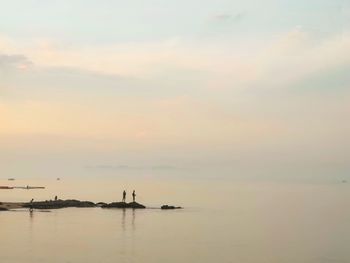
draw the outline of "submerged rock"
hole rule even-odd
[[[178,207],[166,205],[162,205],[164,206],[161,206],[161,209],[165,210],[174,209],[182,209],[182,207]]]
[[[96,207],[95,203],[89,201],[69,200],[58,200],[54,201],[50,200],[51,201],[42,201],[30,203],[26,203],[22,206],[27,208],[31,207],[35,209],[55,209],[73,207],[80,207],[78,208],[87,207]]]
[[[100,206],[103,208],[127,208],[138,209],[142,209],[146,208],[145,206],[136,202],[132,202],[128,203],[124,202],[112,202],[114,203],[107,204]]]

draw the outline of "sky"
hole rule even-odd
[[[91,0],[44,0],[10,1],[0,0],[0,164],[2,177],[91,176],[126,176],[161,177],[226,179],[334,181],[349,178],[350,164],[350,51],[350,3],[345,0],[267,0],[263,1],[207,0],[151,0],[147,1]]]

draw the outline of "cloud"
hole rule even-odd
[[[0,54],[0,69],[9,68],[26,69],[30,66],[32,65],[32,63],[26,56],[22,55],[14,55]]]
[[[16,85],[21,87],[21,92],[25,92],[24,86],[30,83],[37,87],[41,87],[45,90],[36,94],[47,93],[44,86],[77,90],[84,85],[86,91],[91,91],[97,86],[101,86],[100,90],[119,90],[124,95],[137,93],[144,95],[148,92],[154,97],[182,98],[194,95],[199,92],[204,92],[208,96],[219,97],[222,92],[227,95],[228,90],[233,97],[245,90],[257,91],[261,94],[272,91],[301,90],[305,87],[313,85],[312,90],[330,90],[336,85],[341,85],[346,88],[348,81],[346,74],[350,64],[350,34],[345,32],[342,34],[320,39],[315,37],[300,27],[296,28],[263,42],[253,41],[247,46],[245,40],[240,44],[231,39],[209,39],[200,43],[195,39],[170,39],[166,41],[116,44],[104,46],[86,46],[79,49],[75,47],[61,46],[57,44],[33,45],[28,45],[24,48],[18,48],[11,52],[24,55],[0,55],[0,65],[2,69],[24,68],[35,64],[35,69],[42,69],[40,74],[35,74],[29,79],[16,78]],[[147,137],[147,133],[141,126],[137,131],[137,137]],[[218,19],[232,19],[230,14],[217,15]]]
[[[228,22],[237,22],[241,21],[244,17],[244,14],[242,13],[231,14],[229,13],[220,13],[222,14],[217,14],[212,17],[212,18],[214,21],[222,23],[223,22],[227,23]]]
[[[341,66],[349,62],[350,35],[346,33],[322,39],[315,38],[307,32],[298,27],[288,32],[269,38],[267,36],[264,42],[245,40],[236,41],[232,39],[208,39],[204,42],[197,39],[185,39],[177,38],[156,42],[124,43],[100,46],[70,47],[53,44],[38,45],[34,44],[21,48],[16,48],[13,52],[21,53],[26,56],[17,55],[11,56],[3,54],[0,58],[0,64],[15,67],[27,66],[31,64],[28,58],[38,67],[55,68],[70,68],[98,73],[145,79],[171,78],[172,82],[187,75],[200,80],[205,79],[205,83],[196,82],[204,87],[208,86],[229,88],[266,87],[282,87],[299,80],[308,75],[323,71],[329,68]],[[243,15],[220,14],[215,16],[217,20],[234,20],[239,18]]]
[[[350,48],[350,34],[337,35],[326,39],[313,39],[312,36],[298,28],[283,35],[268,47],[258,56],[253,64],[256,74],[253,86],[263,86],[269,89],[274,88],[281,89],[292,88],[295,84],[303,81],[311,76],[315,77],[319,74],[320,78],[326,72],[338,71],[342,68],[348,68],[350,64],[350,56],[348,51]]]
[[[105,164],[101,165],[89,165],[84,167],[88,169],[105,170],[154,170],[158,171],[165,170],[175,170],[179,169],[179,167],[168,165],[135,165],[116,165]]]

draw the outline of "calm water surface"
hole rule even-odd
[[[140,202],[152,207],[165,203],[186,206],[185,210],[169,211],[162,211],[158,209],[134,210],[107,210],[98,208],[64,209],[30,214],[26,211],[0,212],[0,248],[1,262],[10,263],[75,262],[79,263],[100,262],[143,262],[148,263],[181,262],[284,263],[297,263],[350,262],[350,188],[348,184],[319,185],[304,184],[211,182],[142,180],[129,181],[106,179],[102,180],[37,180],[8,182],[0,179],[0,185],[44,185],[48,188],[42,191],[12,190],[0,192],[0,201],[26,201],[32,199],[51,199],[56,195],[62,198],[76,198],[97,201],[114,201],[121,198],[121,192],[125,188],[130,192],[135,188]]]

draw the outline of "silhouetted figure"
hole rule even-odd
[[[133,201],[134,202],[135,202],[136,196],[135,190],[134,189],[132,193]]]
[[[29,211],[32,212],[33,212],[33,203],[34,199],[31,199],[30,204],[30,206]]]
[[[57,201],[58,199],[57,195],[56,195],[54,200]]]
[[[122,202],[125,202],[126,200],[126,191],[124,189],[123,193],[123,197]]]

